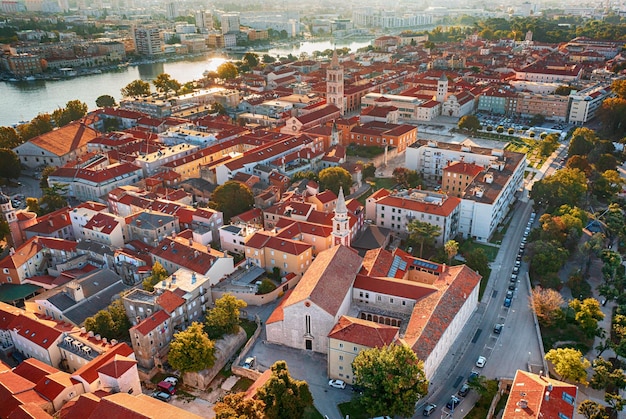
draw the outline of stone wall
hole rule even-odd
[[[204,390],[208,387],[215,377],[225,366],[231,359],[232,355],[246,342],[246,332],[240,327],[238,333],[226,336],[219,340],[215,341],[215,353],[216,359],[213,368],[203,370],[198,372],[189,372],[183,374],[183,381],[185,385]]]

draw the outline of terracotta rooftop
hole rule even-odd
[[[434,203],[415,200],[407,197],[389,196],[381,198],[377,201],[377,205],[383,205],[423,213],[437,215],[447,217],[460,205],[461,199],[456,197],[450,196],[443,200],[441,205]]]
[[[372,348],[377,347],[382,347],[390,344],[394,342],[398,335],[399,328],[385,325],[352,317],[341,316],[338,322],[333,328],[328,336],[330,338],[365,346]]]
[[[362,258],[352,249],[341,244],[332,248],[320,252],[286,301],[285,308],[305,300],[309,300],[333,316],[337,313],[361,266]]]
[[[155,313],[149,316],[144,319],[139,323],[130,329],[131,333],[136,331],[145,336],[149,333],[154,330],[170,318],[169,314],[163,310],[160,310]]]
[[[99,368],[107,363],[117,355],[121,355],[126,357],[132,354],[134,355],[132,348],[125,343],[119,343],[99,356],[73,373],[71,377],[80,378],[90,384],[94,382],[98,379],[98,372]]]
[[[121,355],[117,354],[114,357],[96,371],[101,374],[118,379],[125,373],[137,364],[137,361],[131,359]]]
[[[98,136],[98,132],[95,130],[86,126],[80,122],[76,121],[65,126],[43,134],[34,138],[29,141],[30,144],[35,145],[57,156],[62,156],[83,146]]]

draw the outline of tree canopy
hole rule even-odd
[[[477,131],[481,129],[481,124],[479,119],[474,115],[465,115],[459,120],[458,124],[458,128],[461,129],[465,129],[473,132]]]
[[[214,348],[214,344],[203,330],[202,323],[194,322],[186,330],[178,332],[174,335],[174,339],[171,341],[168,356],[168,361],[173,368],[183,372],[196,372],[213,366],[215,361]]]
[[[124,97],[135,97],[149,95],[150,93],[150,84],[141,80],[134,80],[121,89],[121,95]]]
[[[254,399],[245,399],[245,393],[240,392],[238,393],[225,395],[222,401],[219,401],[214,407],[214,411],[216,415],[216,419],[265,419],[264,409],[265,411],[265,405],[263,401]]]
[[[579,350],[571,348],[550,349],[545,355],[545,359],[551,362],[554,366],[554,370],[562,379],[572,381],[587,385],[587,373],[586,369],[591,366],[590,362],[585,358]]]
[[[532,291],[531,295],[529,298],[530,306],[535,313],[539,322],[544,325],[551,325],[562,313],[561,307],[564,302],[563,298],[558,291],[551,289],[544,289],[540,286],[536,286]]]
[[[331,190],[335,195],[339,195],[339,189],[343,187],[344,194],[348,195],[352,184],[352,177],[348,171],[340,167],[331,167],[323,169],[319,172],[318,176],[320,183],[321,190]]]
[[[552,175],[545,178],[535,183],[529,195],[538,205],[547,206],[549,211],[564,204],[575,206],[581,201],[587,191],[587,180],[585,174],[578,169],[566,168],[557,171]]]
[[[238,74],[238,70],[235,64],[227,61],[218,66],[217,70],[217,74],[219,78],[224,80],[228,80],[236,78]]]
[[[231,294],[225,294],[215,301],[215,306],[206,313],[205,329],[210,338],[215,339],[221,338],[224,334],[231,334],[236,332],[240,323],[240,309],[245,308],[248,304],[244,301],[237,298]]]
[[[110,95],[100,95],[96,100],[96,106],[101,108],[106,107],[112,107],[116,106],[116,102],[114,97]]]
[[[222,212],[225,221],[229,221],[233,216],[238,215],[252,208],[254,202],[254,198],[250,189],[245,185],[236,181],[227,181],[222,185],[218,186],[212,194],[210,206]]]
[[[594,335],[598,327],[598,321],[603,319],[604,315],[600,308],[600,303],[594,298],[587,298],[582,301],[575,299],[569,302],[569,307],[573,309],[575,313],[575,320],[586,333],[590,336]]]
[[[21,171],[21,164],[19,158],[14,151],[10,149],[2,148],[0,151],[0,177],[7,179],[16,179],[20,177]]]
[[[151,292],[154,290],[154,286],[168,277],[168,273],[157,260],[153,265],[150,276],[144,278],[142,285],[144,290]]]
[[[18,133],[15,128],[11,127],[0,127],[0,148],[12,149],[23,143]]]
[[[422,258],[424,244],[433,245],[437,237],[441,236],[441,228],[436,225],[414,219],[408,223],[407,227],[409,234],[409,239],[420,245],[420,250],[419,257]]]
[[[109,339],[129,340],[129,330],[132,325],[126,314],[126,312],[121,299],[117,299],[109,305],[106,309],[98,311],[95,315],[86,319],[85,324],[86,329]]]
[[[304,410],[313,405],[313,398],[308,385],[305,381],[294,380],[290,375],[285,361],[276,361],[271,368],[271,375],[267,382],[257,391],[257,399],[265,403],[265,413],[268,419],[291,419],[304,417]]]
[[[78,100],[71,100],[73,101],[68,101],[65,107],[56,109],[53,113],[52,117],[57,127],[61,127],[66,125],[73,121],[79,120],[87,114],[88,108],[87,104]]]
[[[416,402],[428,393],[428,383],[423,368],[423,362],[419,360],[411,348],[403,345],[392,345],[360,351],[352,363],[355,384],[363,389],[363,393],[360,399],[361,404],[370,415],[387,414],[393,416],[409,417],[413,415]]]
[[[152,81],[158,91],[166,94],[170,91],[177,92],[181,87],[181,83],[174,79],[172,79],[170,75],[166,73],[161,73]]]

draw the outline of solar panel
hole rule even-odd
[[[438,265],[433,263],[422,260],[416,259],[414,259],[413,264],[430,270],[436,270],[438,269]]]

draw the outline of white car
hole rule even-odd
[[[331,379],[328,383],[329,386],[340,389],[345,389],[346,385],[346,384],[344,381],[340,380],[335,380]]]
[[[244,363],[243,368],[251,369],[254,365],[255,359],[254,357],[249,357],[245,359]]]
[[[484,367],[484,366],[486,362],[486,358],[483,356],[479,356],[476,362],[476,366],[480,368]]]
[[[164,381],[170,383],[175,386],[176,386],[178,382],[178,378],[171,376],[168,377],[163,380]]]

